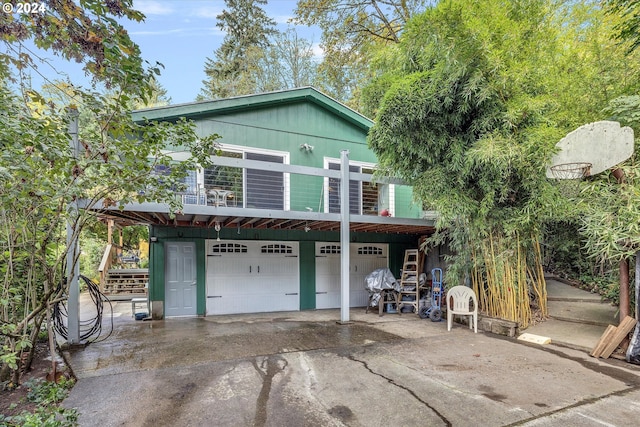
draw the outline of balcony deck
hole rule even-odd
[[[177,212],[171,212],[169,204],[163,203],[134,203],[127,205],[121,210],[115,207],[99,210],[99,214],[124,224],[146,224],[185,227],[213,228],[217,224],[224,228],[339,231],[341,222],[339,191],[340,183],[340,171],[249,160],[225,158],[216,158],[216,167],[223,168],[228,178],[231,170],[237,181],[232,188],[229,182],[206,182],[207,188],[201,183],[186,193],[176,194],[183,207]],[[349,172],[349,191],[354,199],[350,203],[350,232],[429,234],[434,231],[435,213],[420,210],[413,202],[411,188],[396,180],[389,179],[384,181],[369,174]],[[264,177],[248,184],[239,177],[245,177],[249,168],[255,177],[257,171],[266,171]],[[281,179],[282,188],[268,185],[275,175]]]
[[[319,231],[340,231],[340,214],[288,211],[193,205],[184,205],[182,211],[171,215],[168,204],[145,203],[127,205],[123,211],[115,208],[100,211],[101,215],[128,225],[139,224],[149,224],[182,227],[194,227],[213,228],[217,222],[222,227],[261,229],[267,229],[304,230],[309,229]],[[428,234],[434,231],[434,218],[407,218],[387,217],[368,215],[350,215],[350,232],[360,232]]]

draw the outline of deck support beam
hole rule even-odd
[[[79,214],[77,202],[74,201],[69,203],[70,216],[67,222],[67,235],[66,276],[68,280],[68,299],[67,303],[68,317],[68,332],[67,341],[69,345],[80,344],[80,317],[79,312],[80,308],[79,301],[79,244],[78,246],[79,237],[78,232],[79,222],[77,218]],[[70,146],[75,158],[79,158],[78,120],[79,114],[74,108],[71,112],[71,119],[69,124]],[[76,218],[76,220],[72,222],[72,218]]]
[[[350,213],[349,190],[349,150],[341,150],[341,162],[340,201],[341,223],[340,230],[341,252],[341,323],[345,323],[349,322],[350,273],[349,274],[350,260]]]

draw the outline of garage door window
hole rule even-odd
[[[369,246],[365,246],[367,247],[362,247],[358,248],[358,255],[384,255],[383,250],[379,247]]]
[[[271,244],[269,245],[265,245],[261,247],[261,253],[266,254],[292,254],[294,249],[290,246],[278,244]]]
[[[322,246],[319,251],[319,253],[323,255],[328,254],[340,254],[341,250],[339,245],[330,245],[328,246]]]
[[[211,246],[211,254],[234,253],[247,253],[247,246],[245,245],[230,243],[222,243]]]

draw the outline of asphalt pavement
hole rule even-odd
[[[617,359],[596,359],[587,355],[607,325],[580,322],[581,309],[575,298],[556,301],[551,291],[555,283],[550,285],[549,312],[565,313],[555,303],[571,304],[572,317],[558,316],[526,330],[531,333],[549,333],[551,344],[539,345],[484,332],[474,333],[459,323],[447,332],[446,321],[435,322],[410,314],[386,314],[380,318],[376,310],[365,313],[364,309],[350,309],[351,323],[339,325],[340,310],[322,310],[145,321],[134,321],[130,302],[115,303],[114,332],[106,340],[66,351],[65,356],[78,380],[63,406],[78,408],[80,426],[472,426],[634,426],[640,418],[640,367]],[[546,322],[572,323],[564,334],[552,328],[542,329]],[[602,306],[606,321],[611,305],[597,300],[580,303]]]

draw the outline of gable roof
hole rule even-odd
[[[340,117],[367,132],[373,124],[371,120],[343,104],[311,87],[300,88],[213,100],[180,104],[137,110],[132,112],[133,121],[140,122],[145,120],[158,121],[172,121],[184,117],[188,119],[195,119],[223,114],[241,110],[246,111],[254,109],[275,106],[281,104],[290,104],[304,101],[313,103]]]

